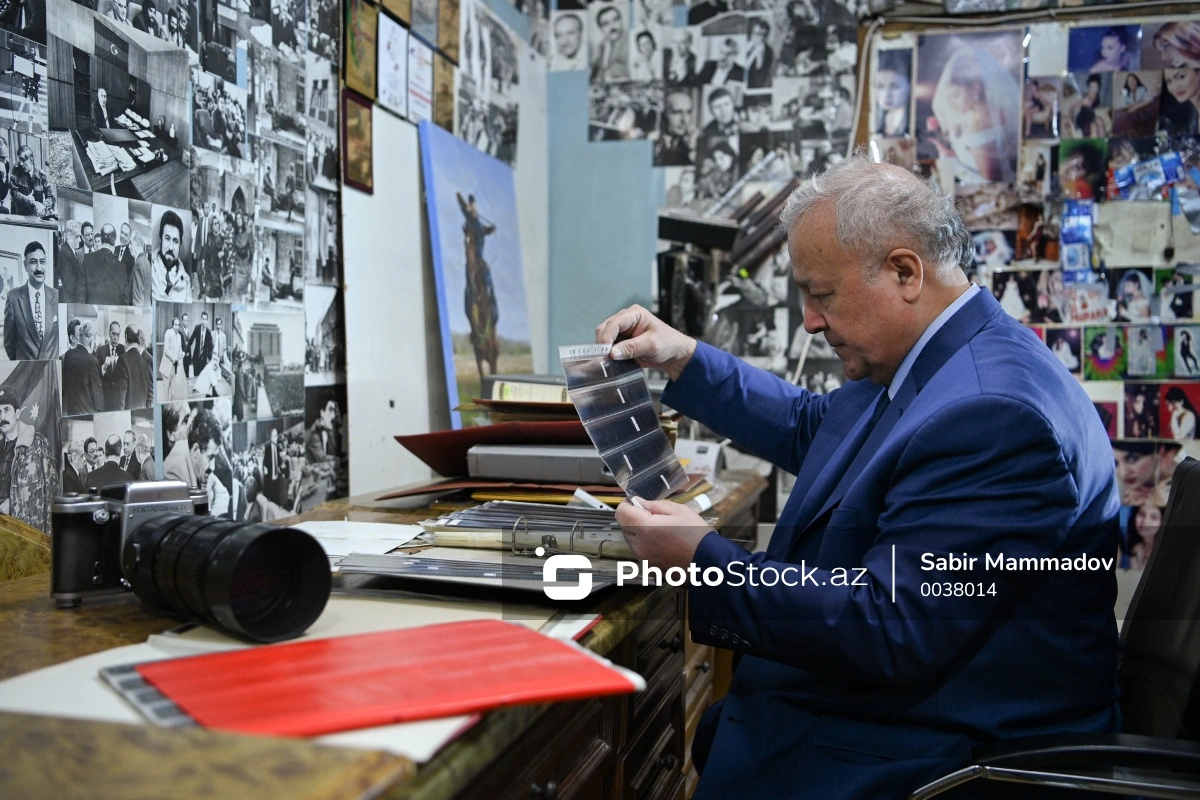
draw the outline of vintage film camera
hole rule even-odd
[[[300,636],[324,610],[332,584],[328,559],[320,545],[310,535],[294,528],[238,523],[207,517],[207,496],[178,480],[112,483],[95,495],[71,494],[56,497],[52,510],[52,561],[51,592],[59,609],[79,606],[86,597],[132,590],[148,606],[197,618],[254,642],[277,642]]]

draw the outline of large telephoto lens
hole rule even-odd
[[[163,514],[144,520],[128,538],[123,553],[123,569],[135,593],[147,604],[195,616],[245,638],[264,643],[293,639],[303,633],[322,613],[331,591],[331,574],[327,555],[314,538],[298,529],[260,524],[244,524],[185,514]]]

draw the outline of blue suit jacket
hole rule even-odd
[[[1117,726],[1115,580],[1111,570],[1049,572],[985,570],[985,557],[1116,556],[1118,503],[1110,445],[1093,406],[1077,382],[1032,333],[1005,315],[989,292],[980,290],[931,338],[879,421],[868,433],[868,418],[884,388],[866,381],[851,382],[826,396],[813,395],[703,344],[663,401],[799,477],[766,552],[750,555],[713,532],[702,541],[695,558],[701,568],[741,561],[744,585],[694,588],[688,594],[693,638],[742,653],[696,797],[897,797],[961,762],[973,742],[1069,730],[1112,730]],[[973,570],[926,571],[921,555],[974,555]],[[804,562],[787,576],[800,586],[749,583],[749,566],[781,570]],[[931,596],[933,583],[975,584],[972,597]]]

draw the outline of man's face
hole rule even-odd
[[[7,162],[9,158],[9,151],[7,143],[0,139],[0,160]]]
[[[578,17],[574,15],[559,17],[554,26],[554,36],[557,52],[565,58],[570,59],[574,58],[580,49],[582,37],[582,26]]]
[[[218,446],[216,442],[209,442],[206,448],[202,450],[198,444],[192,446],[190,452],[192,459],[195,474],[200,477],[202,481],[206,481],[209,474],[212,470],[211,463],[218,451]]]
[[[119,324],[114,322],[109,327],[109,342],[114,347],[119,344],[120,334],[120,328]]]
[[[47,261],[46,254],[43,249],[36,249],[25,257],[25,266],[26,272],[29,277],[29,283],[34,289],[41,288],[44,283],[46,274],[46,265]]]
[[[734,115],[734,103],[732,97],[727,95],[722,95],[710,101],[710,108],[716,120],[723,125],[732,122]]]
[[[16,432],[17,410],[10,404],[5,403],[0,405],[0,434],[10,440],[16,438]]]
[[[189,323],[188,315],[184,314],[182,318],[182,322],[184,330],[186,331]]]
[[[78,472],[85,466],[85,458],[82,450],[76,449],[68,450],[68,460],[72,467]]]
[[[597,20],[605,38],[610,42],[615,43],[620,39],[623,33],[623,25],[621,19],[620,12],[613,8],[606,8],[598,15]]]
[[[133,435],[126,433],[123,438],[123,455],[128,456],[132,454],[134,445]]]
[[[78,250],[82,243],[82,235],[72,231],[67,231],[66,237],[69,247],[73,250]]]
[[[160,243],[160,256],[165,266],[169,269],[175,266],[179,249],[181,238],[179,230],[174,225],[167,225],[162,227],[162,233]]]
[[[106,106],[107,93],[105,89],[102,88],[97,90],[97,97],[98,101],[101,106]]]
[[[122,224],[119,235],[119,241],[122,246],[128,246],[130,240],[131,232],[130,226],[126,224]]]
[[[202,326],[207,329],[209,326],[209,320],[207,314],[202,314],[201,321]]]
[[[667,129],[668,133],[675,136],[687,136],[691,130],[693,108],[690,96],[683,93],[676,93],[668,96],[666,105]]]
[[[32,150],[27,148],[19,151],[18,160],[20,164],[27,172],[31,173],[35,172],[35,167],[33,154]]]
[[[911,344],[898,334],[911,313],[897,290],[896,280],[885,264],[876,275],[868,277],[866,268],[879,265],[869,264],[841,245],[836,235],[836,213],[828,201],[810,210],[789,234],[788,247],[793,266],[793,276],[804,294],[804,329],[813,334],[824,332],[826,339],[843,363],[846,378],[850,380],[868,379],[886,385],[891,379]]]
[[[720,62],[723,67],[728,67],[733,64],[737,54],[737,49],[735,45],[731,43],[727,43],[722,45]]]
[[[127,0],[113,0],[113,6],[115,15],[117,19],[125,20],[127,13]]]
[[[83,240],[90,249],[94,246],[94,229],[91,224],[86,224],[81,227],[81,235]]]
[[[273,444],[277,444],[278,440],[278,432],[276,429],[272,429],[270,435],[270,439]]]
[[[99,465],[102,460],[102,451],[98,442],[93,441],[88,443],[86,456],[89,464],[94,467]]]
[[[328,429],[332,429],[334,420],[337,412],[336,405],[333,401],[328,401],[322,410],[320,416],[322,426]]]

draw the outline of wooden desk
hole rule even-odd
[[[271,797],[256,787],[267,773],[282,786],[293,773],[305,775],[305,782],[291,783],[290,797],[372,797],[382,782],[389,798],[609,797],[667,798],[680,796],[687,782],[689,740],[703,705],[721,695],[721,660],[711,648],[692,645],[683,624],[684,598],[681,590],[625,588],[606,595],[593,607],[604,617],[582,640],[583,645],[641,673],[648,689],[636,695],[539,706],[522,706],[495,711],[419,769],[397,756],[369,751],[338,751],[301,740],[282,740],[195,731],[186,734],[138,726],[86,723],[0,713],[0,744],[7,756],[0,770],[0,785],[26,786],[28,796],[103,796],[113,775],[120,773],[126,797],[198,796]],[[177,624],[180,619],[144,608],[132,594],[90,598],[78,609],[56,610],[49,594],[48,573],[0,584],[0,680],[120,645],[136,643]],[[713,508],[724,536],[753,542],[757,501],[767,482],[753,473],[728,473],[729,493]],[[402,509],[364,497],[330,503],[284,522],[339,518],[377,522],[412,522],[429,517],[430,509]],[[207,775],[215,776],[204,790],[189,791]],[[80,792],[64,791],[64,774]],[[307,794],[294,789],[298,785],[312,787]],[[187,774],[197,783],[181,782]]]

